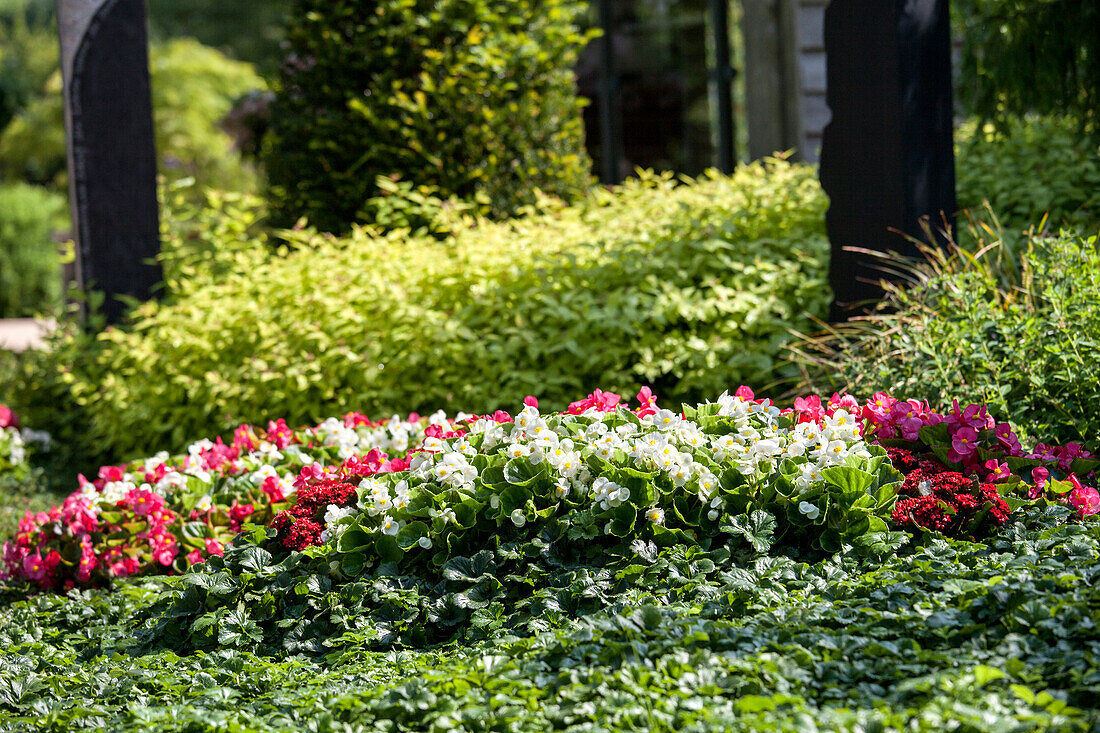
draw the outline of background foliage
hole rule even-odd
[[[1076,0],[957,0],[952,5],[955,26],[963,38],[961,67],[956,86],[965,108],[979,117],[999,121],[1010,115],[1029,113],[1068,113],[1094,132],[1100,132],[1100,8],[1095,2]]]
[[[170,304],[143,304],[129,329],[108,329],[92,341],[76,335],[57,339],[51,354],[28,354],[8,384],[12,407],[57,438],[99,459],[133,457],[279,413],[300,424],[354,408],[381,417],[398,410],[468,409],[483,412],[518,403],[534,392],[556,409],[598,385],[627,395],[650,383],[665,402],[695,399],[743,382],[761,385],[794,372],[778,358],[790,327],[803,328],[825,308],[823,211],[825,202],[810,167],[774,162],[743,167],[732,177],[715,176],[682,186],[665,176],[629,183],[614,193],[596,192],[572,208],[547,201],[545,213],[500,224],[473,221],[445,240],[355,229],[347,239],[287,231],[296,249],[273,255],[241,225],[226,223],[224,240],[212,248],[201,239],[169,240],[168,251],[181,247],[190,252],[171,265],[193,274],[170,282]],[[58,405],[66,405],[65,420],[58,420]]]
[[[61,298],[60,244],[55,235],[66,230],[68,226],[66,200],[60,195],[41,188],[21,183],[0,184],[0,318],[30,317],[59,307]]]
[[[234,61],[192,40],[180,39],[150,48],[150,59],[157,152],[160,158],[159,171],[171,180],[187,177],[196,179],[201,185],[246,191],[256,187],[256,172],[233,148],[233,140],[217,125],[238,97],[253,89],[264,88],[264,83],[249,64]],[[20,112],[0,135],[0,174],[63,189],[67,179],[63,105],[60,72],[56,71],[47,82],[46,93]]]
[[[573,23],[584,5],[576,0],[398,0],[296,0],[287,35],[292,53],[280,70],[265,161],[275,222],[289,226],[303,215],[323,231],[346,232],[351,222],[364,220],[363,203],[377,194],[376,177],[393,175],[470,201],[483,196],[487,212],[503,217],[536,200],[535,189],[567,198],[579,195],[591,180],[571,66],[585,40]]]
[[[1004,118],[999,125],[971,120],[963,124],[957,132],[956,168],[959,205],[980,217],[989,215],[983,204],[988,202],[1008,234],[1013,236],[1033,225],[1038,226],[1045,215],[1049,215],[1047,229],[1055,232],[1063,225],[1082,230],[1100,223],[1100,140],[1081,135],[1079,123],[1072,118],[1029,116]]]

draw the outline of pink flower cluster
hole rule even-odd
[[[1038,444],[1033,451],[1027,453],[1009,424],[996,422],[984,405],[969,404],[963,407],[956,399],[946,414],[937,413],[927,403],[914,400],[898,400],[880,391],[862,406],[859,414],[865,420],[864,433],[868,438],[879,440],[920,442],[922,428],[942,425],[946,426],[946,441],[942,446],[928,445],[931,450],[941,449],[938,457],[986,483],[1019,482],[1023,479],[1016,475],[1009,466],[1008,459],[1023,459],[1048,462],[1048,466],[1033,466],[1025,483],[1024,496],[1033,500],[1042,497],[1050,485],[1051,470],[1059,470],[1073,487],[1064,500],[1078,511],[1080,518],[1100,513],[1100,495],[1094,487],[1084,485],[1081,478],[1071,471],[1075,459],[1093,459],[1092,454],[1075,442],[1062,447]]]
[[[61,506],[37,514],[29,513],[20,521],[14,540],[3,545],[3,561],[10,575],[20,576],[47,590],[67,589],[90,582],[97,568],[113,577],[125,577],[134,574],[155,563],[164,567],[171,566],[177,556],[176,514],[165,506],[164,498],[148,490],[136,488],[129,490],[109,511],[99,511],[88,493],[78,492],[68,496]],[[123,543],[106,542],[101,539],[121,535],[128,537]],[[100,472],[110,475],[111,466]]]

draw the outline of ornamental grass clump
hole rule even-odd
[[[1060,443],[1094,444],[1100,434],[1100,415],[1095,408],[1100,393],[1100,287],[1100,242],[1094,232],[1087,236],[1064,233],[1057,236],[1032,237],[1017,248],[993,228],[975,224],[970,236],[977,244],[973,250],[954,244],[945,251],[929,249],[925,263],[886,263],[889,268],[899,265],[910,276],[905,284],[889,286],[882,310],[814,339],[804,339],[795,347],[805,368],[804,387],[811,390],[843,389],[865,393],[882,390],[931,401],[938,410],[949,408],[951,398],[984,405],[1031,439]]]

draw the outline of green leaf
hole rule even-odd
[[[853,493],[865,492],[875,483],[875,475],[851,466],[835,466],[822,469],[822,475],[826,482],[840,489],[846,494]]]

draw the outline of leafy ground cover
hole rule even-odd
[[[169,731],[532,730],[1088,730],[1100,723],[1095,697],[1100,639],[1092,616],[1097,604],[1098,524],[1064,523],[1069,510],[1053,507],[1015,519],[984,544],[928,537],[879,562],[845,553],[812,563],[746,549],[737,555],[679,549],[639,553],[632,570],[580,576],[560,597],[580,600],[586,608],[533,616],[528,608],[514,612],[509,631],[478,641],[422,649],[354,650],[322,657],[274,657],[229,648],[181,656],[169,650],[135,653],[133,636],[162,591],[159,581],[122,581],[114,592],[90,591],[13,602],[0,617],[0,725],[14,731],[97,729]]]

